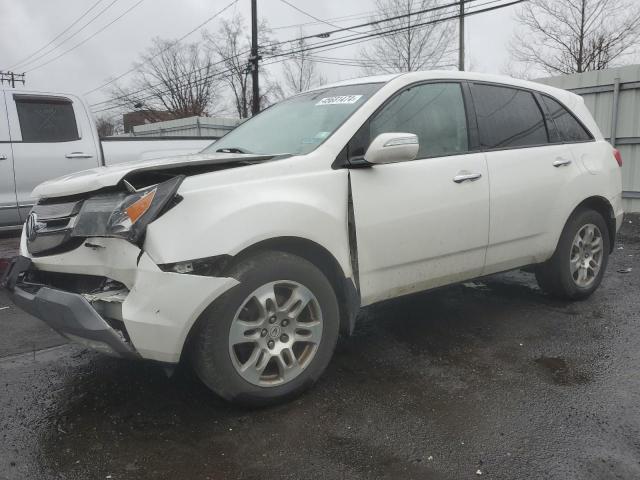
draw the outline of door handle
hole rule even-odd
[[[73,152],[65,155],[65,157],[69,159],[80,158],[92,158],[93,156],[94,155],[84,153],[82,152]]]
[[[571,165],[570,164],[573,162],[569,159],[559,158],[555,160],[552,165],[557,168],[559,167]]]
[[[453,177],[453,181],[456,183],[461,183],[467,181],[474,181],[482,177],[481,173],[475,173],[467,172],[463,171]]]
[[[0,154],[0,160],[6,160],[9,158],[6,155]]]

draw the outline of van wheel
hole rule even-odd
[[[607,265],[610,248],[609,232],[605,221],[599,213],[593,210],[584,209],[578,211],[570,218],[565,226],[554,254],[547,262],[537,266],[535,272],[538,283],[542,290],[556,297],[571,300],[577,300],[589,297],[600,285]]]
[[[240,283],[214,301],[203,314],[193,345],[192,362],[196,373],[209,388],[226,400],[247,406],[263,406],[291,399],[311,386],[320,376],[330,361],[337,341],[339,329],[339,308],[335,293],[329,281],[317,267],[305,259],[287,253],[271,251],[257,254],[243,261],[225,274],[237,279]]]

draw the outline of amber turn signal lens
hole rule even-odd
[[[126,208],[125,211],[131,222],[133,224],[144,215],[151,205],[156,193],[156,189],[155,189],[145,194],[139,199]]]

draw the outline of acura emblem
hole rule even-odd
[[[25,224],[25,232],[28,240],[33,241],[36,239],[38,232],[41,226],[38,222],[37,215],[35,212],[31,212],[28,217]]]
[[[276,338],[280,336],[281,330],[281,329],[279,326],[275,325],[276,326],[272,326],[269,333],[272,338]]]

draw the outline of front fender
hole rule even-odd
[[[310,240],[322,246],[333,255],[347,277],[351,277],[347,216],[348,174],[347,170],[325,170],[314,172],[249,180],[244,182],[201,188],[201,180],[190,185],[188,178],[179,192],[183,199],[177,206],[148,226],[144,249],[157,265],[220,255],[233,255],[255,244],[275,237],[298,237]]]

